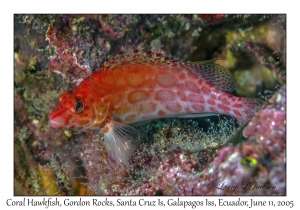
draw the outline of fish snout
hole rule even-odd
[[[53,113],[50,113],[48,123],[51,127],[56,128],[61,128],[66,126],[65,123],[65,119],[59,115],[58,116],[55,112],[51,112]]]

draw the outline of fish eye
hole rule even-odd
[[[74,110],[77,112],[78,112],[82,111],[84,106],[83,102],[79,99],[75,102],[74,106]]]

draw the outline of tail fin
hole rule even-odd
[[[241,102],[243,106],[239,116],[236,116],[237,120],[243,125],[249,121],[258,111],[264,102],[263,100],[259,99],[242,98]]]

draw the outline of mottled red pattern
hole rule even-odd
[[[175,117],[193,113],[197,114],[200,113],[213,112],[235,116],[239,122],[243,124],[248,121],[257,110],[260,104],[250,99],[235,97],[228,93],[234,89],[234,83],[230,72],[219,65],[215,64],[211,61],[205,62],[188,63],[175,60],[161,53],[157,53],[150,51],[144,53],[138,48],[125,56],[123,48],[116,56],[111,59],[106,61],[101,69],[88,77],[72,91],[68,91],[60,97],[60,103],[57,107],[50,115],[50,119],[49,123],[54,127],[61,127],[89,129],[99,129],[99,125],[104,122],[105,118],[111,116],[121,122],[127,124],[166,117]],[[81,111],[76,111],[75,108],[78,101],[81,101],[84,107]]]

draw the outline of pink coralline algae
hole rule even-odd
[[[63,75],[70,83],[72,85],[76,86],[81,82],[88,76],[92,74],[92,70],[90,68],[82,66],[77,63],[77,58],[73,55],[71,55],[67,53],[63,53],[56,57],[50,57],[49,60],[50,64],[49,69],[50,72],[56,71],[56,73],[59,73]]]
[[[260,114],[254,117],[245,129],[244,128],[243,135],[246,137],[257,137],[262,140],[267,139],[271,140],[273,144],[280,143],[280,144],[285,143],[285,141],[281,142],[281,139],[285,138],[286,132],[286,90],[285,86],[276,94],[264,105],[263,109],[259,112]],[[263,119],[266,123],[260,123]]]
[[[149,180],[133,191],[129,194],[136,195],[192,195],[194,194],[193,190],[194,186],[197,182],[199,176],[195,175],[196,171],[199,167],[197,160],[189,153],[179,150],[177,150],[172,153],[164,162],[160,164],[157,170],[153,176],[153,180]]]
[[[50,57],[49,60],[50,64],[49,69],[50,72],[56,71],[57,73],[61,73],[70,83],[74,85],[78,85],[83,79],[92,73],[92,71],[89,67],[83,66],[78,64],[76,55],[75,54],[72,49],[73,46],[70,43],[70,41],[64,40],[67,38],[61,37],[61,32],[54,28],[53,25],[50,25],[47,32],[47,38],[48,38],[51,45],[55,46],[56,51],[58,56],[54,57]]]

